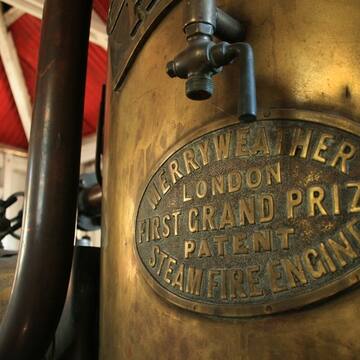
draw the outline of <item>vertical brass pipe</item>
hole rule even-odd
[[[25,208],[21,246],[11,298],[0,328],[0,359],[41,359],[50,343],[59,320],[65,299],[72,260],[78,185],[85,81],[90,20],[92,0],[47,0],[44,7],[36,93],[30,139]]]

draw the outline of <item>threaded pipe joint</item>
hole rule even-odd
[[[211,76],[191,76],[186,82],[186,94],[189,99],[194,100],[204,100],[208,99],[213,95],[214,89],[214,85],[213,80]]]

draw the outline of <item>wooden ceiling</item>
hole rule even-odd
[[[28,144],[27,137],[24,130],[24,120],[30,127],[31,108],[34,98],[41,25],[41,10],[34,5],[42,5],[43,0],[3,0],[6,4],[3,18],[7,28],[8,36],[12,38],[15,49],[11,50],[11,40],[6,46],[10,45],[9,54],[0,51],[1,55],[0,68],[0,143],[26,149]],[[92,134],[96,131],[102,87],[106,80],[106,73],[107,59],[105,26],[109,3],[109,0],[94,0],[94,12],[92,20],[92,33],[90,39],[87,76],[83,134],[87,135]],[[14,64],[13,57],[17,55],[20,64],[19,69],[23,76],[23,85],[21,89],[21,80],[14,80],[15,76],[9,75],[8,68],[12,69]],[[23,96],[25,91],[31,97],[27,107],[16,97]],[[6,48],[0,41],[0,48]],[[28,121],[25,113],[28,112]],[[12,83],[10,87],[9,76]]]

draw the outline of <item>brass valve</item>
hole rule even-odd
[[[184,33],[187,35],[188,47],[167,64],[167,72],[170,77],[178,77],[186,80],[186,96],[193,100],[207,100],[213,95],[214,89],[213,76],[222,71],[222,67],[232,62],[239,57],[241,70],[240,81],[240,93],[238,105],[238,117],[244,121],[251,121],[256,119],[256,90],[254,68],[254,59],[251,46],[247,43],[239,42],[231,44],[227,42],[214,43],[213,38],[214,34],[227,40],[241,40],[244,36],[244,27],[234,19],[216,7],[216,0],[186,0]]]

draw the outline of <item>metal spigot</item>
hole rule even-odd
[[[188,47],[167,64],[167,72],[170,77],[178,77],[186,80],[186,96],[193,100],[206,100],[213,95],[214,89],[213,76],[222,71],[222,67],[239,57],[241,70],[240,85],[240,95],[238,107],[238,117],[244,121],[251,121],[256,119],[256,91],[253,54],[251,46],[247,43],[239,42],[232,44],[225,42],[216,43],[212,40],[214,35],[228,41],[241,40],[244,36],[244,26],[221,10],[216,8],[216,0],[187,0],[185,4],[185,20],[184,31],[187,37]]]
[[[212,63],[210,56],[211,48],[216,45],[208,36],[202,35],[198,35],[189,39],[189,45],[187,49],[181,53],[172,61],[168,63],[167,68],[168,75],[171,77],[178,77],[186,80],[186,95],[193,100],[205,100],[211,97],[213,93],[213,81],[212,77],[221,70]]]

